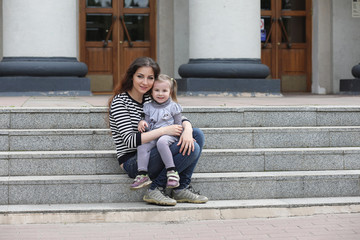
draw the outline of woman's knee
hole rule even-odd
[[[188,162],[190,158],[190,162],[191,161],[194,161],[198,159],[200,157],[202,149],[196,141],[194,144],[194,151],[191,151],[190,155],[188,157],[189,159],[187,160]]]
[[[201,149],[203,148],[204,144],[205,138],[204,134],[201,129],[197,128],[193,128],[193,136],[196,141]]]

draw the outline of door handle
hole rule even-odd
[[[288,49],[289,48],[291,48],[291,43],[288,36],[287,32],[281,17],[280,16],[279,21],[280,25],[283,33],[287,42]],[[278,45],[280,45],[279,42]]]
[[[112,32],[114,25],[115,22],[117,18],[114,14],[112,21],[112,23],[108,31],[104,42],[103,47],[107,47],[108,43],[108,41]]]
[[[264,49],[267,45],[269,41],[271,34],[273,30],[273,26],[275,21],[276,21],[276,18],[272,18],[270,29],[268,35],[264,44],[263,43],[263,47]]]
[[[125,33],[129,42],[129,46],[132,47],[133,47],[133,42],[132,44],[131,38],[130,36],[124,20],[124,16],[120,16],[119,18],[120,18],[122,25],[125,31]]]

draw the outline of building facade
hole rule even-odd
[[[337,94],[343,92],[360,92],[358,84],[358,66],[360,62],[360,0],[138,0],[0,0],[2,8],[0,30],[2,37],[0,41],[0,95],[84,95],[109,93],[121,78],[130,62],[137,57],[148,56],[157,60],[163,72],[178,79],[179,90],[185,94],[231,94],[235,95],[278,94],[289,92],[305,92],[317,94]]]

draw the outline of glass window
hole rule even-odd
[[[304,11],[305,9],[305,1],[303,0],[282,0],[282,10],[297,10]]]
[[[86,7],[94,7],[111,8],[112,6],[112,0],[87,0],[86,3]]]
[[[271,10],[271,0],[261,0],[261,10]]]
[[[127,8],[148,8],[149,6],[149,0],[124,0],[124,7]]]
[[[306,24],[305,17],[293,17],[287,16],[285,17],[281,17],[283,22],[289,38],[290,43],[305,43],[306,41]],[[282,35],[282,42],[287,42],[286,38],[285,37],[283,33]]]
[[[126,14],[128,15],[124,15],[124,18],[125,24],[128,30],[130,37],[132,41],[149,41],[150,37],[149,28],[149,15],[147,14]],[[128,40],[126,35],[124,31],[124,40]]]
[[[112,22],[112,15],[110,14],[87,14],[86,17],[86,41],[101,41],[105,40],[111,26]],[[111,40],[113,36],[110,36],[109,40]]]
[[[264,19],[264,28],[265,28],[261,33],[263,37],[262,40],[262,42],[266,42],[265,41],[267,37],[270,32],[271,24],[272,24],[271,21],[271,17],[269,16],[262,16],[262,19]],[[271,39],[272,35],[271,37],[270,35],[269,42],[271,42]],[[274,32],[274,29],[273,30]]]

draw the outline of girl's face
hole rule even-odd
[[[154,83],[155,78],[154,75],[153,69],[151,67],[145,66],[146,67],[141,67],[137,69],[133,76],[133,86],[132,91],[134,91],[138,93],[139,94],[143,95],[151,89]]]
[[[170,83],[167,81],[158,81],[160,80],[156,81],[155,80],[152,91],[152,96],[155,101],[159,103],[163,103],[167,101],[169,99],[171,92],[170,87]]]

